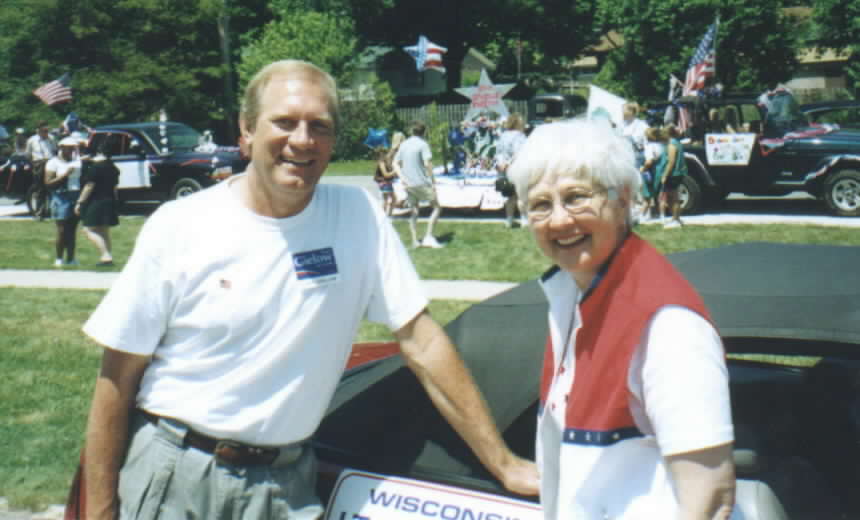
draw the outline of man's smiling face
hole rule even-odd
[[[309,200],[332,155],[335,141],[335,124],[324,88],[315,82],[302,78],[275,76],[264,88],[260,98],[260,111],[254,129],[249,129],[243,124],[243,137],[250,147],[251,173],[270,196],[276,199],[284,197],[294,199],[298,196]]]

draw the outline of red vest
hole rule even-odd
[[[574,382],[568,396],[565,423],[566,430],[565,439],[576,443],[576,431],[609,432],[636,428],[629,409],[628,372],[633,353],[641,341],[648,323],[657,310],[667,305],[683,306],[711,320],[700,296],[667,259],[641,238],[631,233],[614,255],[604,276],[580,307],[582,323],[575,340],[575,367]],[[551,338],[547,342],[541,385],[541,402],[545,404],[555,369]]]

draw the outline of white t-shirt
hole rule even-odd
[[[309,206],[298,215],[278,220],[254,214],[241,203],[228,181],[189,197],[164,205],[148,219],[126,266],[83,330],[100,344],[122,351],[153,357],[142,378],[136,405],[153,413],[177,418],[204,434],[260,445],[281,445],[306,439],[315,431],[328,405],[350,353],[355,335],[363,316],[398,331],[428,305],[420,281],[405,250],[391,224],[363,189],[333,185],[319,185]]]
[[[402,179],[406,184],[410,188],[423,186],[432,184],[427,171],[424,164],[432,159],[432,152],[429,145],[423,138],[416,136],[411,136],[402,143],[395,156],[394,161],[401,164],[401,175]]]
[[[59,176],[64,175],[67,171],[71,170],[71,172],[65,181],[65,189],[72,191],[79,191],[81,187],[80,181],[82,164],[80,159],[74,159],[70,161],[66,161],[60,156],[55,156],[48,160],[44,170],[54,172]]]
[[[48,160],[56,154],[56,146],[51,138],[42,138],[37,133],[27,139],[26,149],[32,161],[42,160]]]
[[[622,135],[629,138],[634,144],[637,150],[640,152],[644,150],[646,141],[645,132],[649,127],[642,119],[633,118],[630,122],[622,122]]]
[[[654,141],[646,141],[644,153],[645,161],[656,161],[660,158],[663,153],[665,146],[663,143]]]
[[[524,133],[518,130],[506,130],[501,135],[497,143],[496,158],[497,162],[506,164],[510,164],[520,148],[526,142],[526,137]]]

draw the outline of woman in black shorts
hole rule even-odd
[[[92,159],[84,163],[81,183],[83,187],[75,208],[75,213],[81,216],[86,236],[96,247],[100,254],[100,260],[96,265],[100,267],[113,266],[113,260],[111,250],[110,227],[118,225],[117,200],[117,195],[116,191],[119,180],[119,171],[106,150],[103,146]]]

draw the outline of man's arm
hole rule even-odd
[[[87,426],[85,456],[86,507],[88,519],[113,519],[117,517],[119,504],[117,493],[119,471],[127,449],[129,420],[142,374],[151,358],[105,348],[100,373],[97,380]]]
[[[539,490],[538,473],[534,463],[514,455],[503,440],[474,381],[444,330],[435,322],[425,310],[409,323],[395,333],[408,367],[414,372],[435,405],[450,424],[466,442],[482,462],[508,490],[524,495],[537,495]]]
[[[680,506],[679,520],[724,520],[729,518],[734,507],[735,487],[735,477],[733,459],[733,443],[687,453],[667,456],[666,461],[674,483]]]

